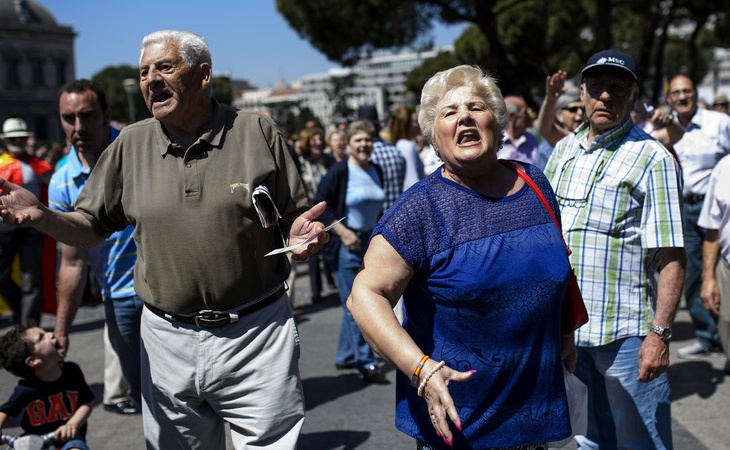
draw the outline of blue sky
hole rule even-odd
[[[237,79],[245,79],[262,88],[273,87],[280,76],[291,82],[306,74],[324,72],[337,65],[329,61],[308,43],[298,36],[276,10],[274,0],[210,0],[193,2],[189,0],[131,0],[119,1],[97,0],[37,0],[54,15],[59,24],[72,26],[77,35],[75,42],[76,76],[88,78],[107,66],[125,64],[137,66],[141,40],[144,35],[155,30],[173,28],[190,30],[204,37],[211,48],[214,72],[228,74]],[[435,45],[451,45],[465,26],[449,27],[438,26],[434,31]],[[357,26],[367,26],[367,22],[360,21]]]

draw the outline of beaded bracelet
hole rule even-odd
[[[423,396],[424,391],[427,384],[431,377],[443,367],[444,367],[445,363],[444,361],[440,361],[430,372],[425,375],[418,388],[417,393],[418,396]]]
[[[420,360],[411,378],[410,382],[411,384],[414,388],[418,386],[418,382],[421,371],[426,361],[431,358],[427,355],[424,355]]]

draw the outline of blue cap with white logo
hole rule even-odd
[[[588,60],[586,67],[582,71],[580,76],[584,77],[587,71],[603,67],[614,67],[623,69],[630,73],[634,80],[638,80],[636,72],[636,65],[634,59],[628,54],[615,50],[603,50],[591,56]]]

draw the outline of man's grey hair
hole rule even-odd
[[[142,41],[140,56],[140,64],[143,53],[146,47],[152,44],[172,41],[179,45],[179,55],[184,62],[189,67],[193,67],[203,63],[207,63],[212,66],[211,54],[208,46],[203,38],[189,31],[177,30],[160,30],[151,33],[145,36]]]

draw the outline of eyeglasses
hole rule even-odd
[[[578,106],[574,106],[570,107],[564,107],[563,110],[566,110],[570,112],[571,113],[575,113],[582,109],[582,107]]]
[[[632,87],[629,82],[619,79],[610,79],[604,78],[598,79],[592,79],[586,78],[584,81],[584,85],[589,95],[594,98],[598,98],[605,92],[609,92],[612,96],[621,97],[627,97],[631,92]]]

